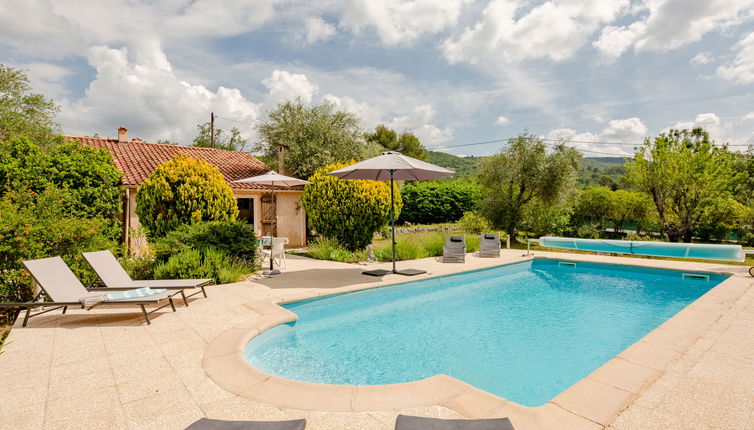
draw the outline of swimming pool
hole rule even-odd
[[[526,406],[537,406],[545,403],[639,339],[724,279],[724,275],[704,273],[700,276],[676,271],[545,259],[535,260],[291,304],[284,306],[299,316],[298,322],[278,326],[253,339],[244,350],[248,361],[262,371],[291,379],[320,383],[369,385],[409,382],[441,373],[454,377],[497,395]]]

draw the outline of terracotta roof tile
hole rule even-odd
[[[66,140],[79,141],[86,145],[107,149],[112,156],[115,165],[124,175],[122,181],[125,186],[140,186],[158,165],[173,158],[177,154],[184,154],[194,158],[200,158],[215,166],[221,171],[232,188],[239,190],[247,189],[270,190],[274,189],[285,190],[296,190],[302,187],[283,187],[263,185],[248,183],[232,183],[231,181],[264,174],[268,171],[266,165],[248,153],[210,148],[191,147],[178,145],[151,143],[135,139],[127,142],[120,142],[116,139],[110,139],[90,137],[66,136]]]

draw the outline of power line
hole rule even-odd
[[[645,141],[637,142],[618,142],[596,141],[571,140],[567,139],[556,139],[532,137],[533,140],[540,140],[545,142],[568,143],[590,144],[597,145],[635,146],[640,146],[644,145]],[[488,144],[493,143],[506,142],[519,137],[511,137],[509,138],[505,138],[488,140],[454,145],[440,145],[434,148],[439,149],[444,149],[464,147]],[[221,119],[249,126],[253,126],[255,125],[249,122],[226,117],[218,115],[214,115],[216,119]],[[746,144],[728,144],[727,147],[747,147],[752,145]],[[577,148],[579,151],[586,152],[600,153],[601,152]]]

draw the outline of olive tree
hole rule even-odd
[[[335,105],[326,101],[319,105],[311,106],[305,105],[301,98],[280,103],[276,108],[266,114],[257,129],[259,141],[254,151],[261,153],[263,160],[271,164],[278,154],[278,144],[285,145],[285,169],[287,174],[302,178],[306,178],[312,175],[320,168],[333,163],[344,163],[362,158],[366,149],[359,126],[359,120],[355,115],[346,111],[337,110]]]
[[[549,152],[543,141],[526,133],[524,133],[509,141],[507,146],[499,153],[489,157],[482,162],[479,180],[482,190],[482,197],[479,204],[482,214],[490,220],[496,228],[502,228],[515,240],[518,228],[526,212],[527,206],[535,202],[542,207],[560,203],[568,199],[575,190],[575,182],[582,156],[574,149],[559,145]]]

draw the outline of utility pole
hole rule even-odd
[[[210,131],[211,145],[209,145],[213,148],[215,148],[215,144],[214,127],[214,123],[215,117],[214,112],[211,112]]]

